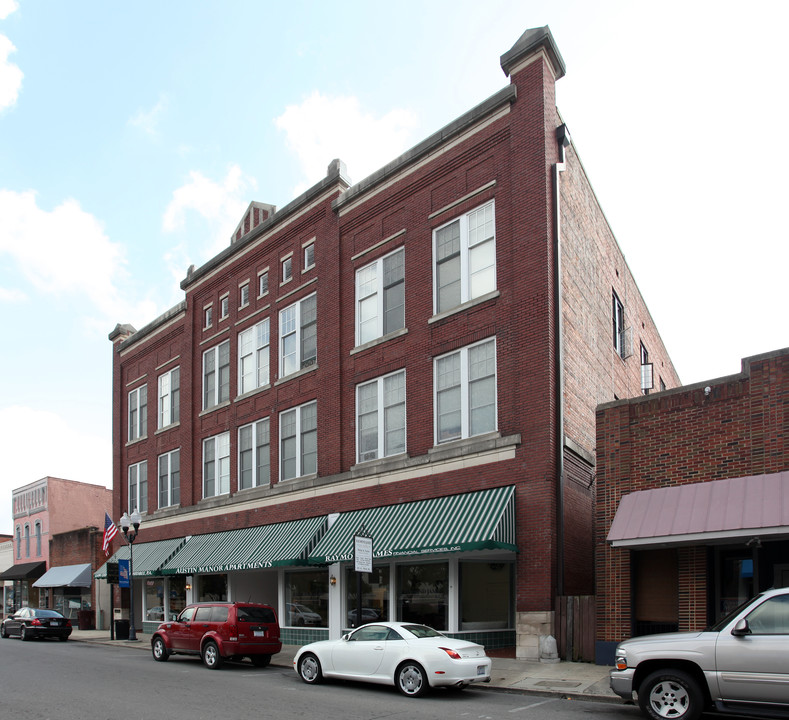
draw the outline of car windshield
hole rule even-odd
[[[275,623],[276,621],[274,613],[271,608],[263,607],[257,607],[246,606],[238,608],[238,620],[241,622],[252,622]]]
[[[710,632],[720,632],[730,621],[736,615],[754,600],[762,595],[758,595],[753,598],[749,598],[742,603],[735,609],[726,615],[716,623],[706,628],[705,631]]]
[[[443,634],[430,627],[422,625],[406,625],[402,628],[416,637],[420,638],[443,637]]]

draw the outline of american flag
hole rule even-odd
[[[110,556],[110,548],[112,539],[116,536],[118,531],[116,526],[111,519],[109,515],[105,511],[105,526],[103,538],[103,548],[106,556]]]

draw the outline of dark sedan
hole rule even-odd
[[[21,640],[28,640],[34,638],[55,637],[62,641],[66,641],[72,632],[71,622],[57,611],[46,609],[25,607],[5,619],[0,627],[0,635],[4,638],[17,634]]]

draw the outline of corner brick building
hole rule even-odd
[[[277,607],[286,644],[334,636],[358,621],[381,617],[423,622],[495,647],[517,646],[518,657],[539,657],[539,636],[552,634],[556,598],[593,592],[593,531],[595,408],[600,403],[678,384],[677,375],[600,207],[555,104],[555,82],[565,74],[564,63],[547,27],[526,31],[500,62],[510,81],[503,89],[358,184],[349,182],[342,162],[333,161],[325,178],[282,209],[253,201],[224,252],[186,274],[184,301],[140,330],[120,323],[110,335],[113,346],[114,517],[139,506],[144,518],[134,552],[135,604],[144,627],[202,598],[252,598]],[[353,559],[356,533],[372,535],[374,571],[362,574],[360,602]]]
[[[653,395],[601,405],[597,412],[597,656],[600,663],[611,664],[616,643],[629,636],[655,632],[700,630],[716,621],[761,590],[789,584],[789,348],[742,360],[742,373]]]

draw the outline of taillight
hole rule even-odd
[[[38,618],[34,618],[31,623],[31,625],[36,626],[41,626],[41,623],[39,619]]]
[[[66,627],[71,627],[71,623],[70,620],[67,619],[66,622]]]
[[[457,660],[461,660],[461,657],[456,651],[449,648],[443,647],[438,648],[444,651],[448,654],[450,658]]]

